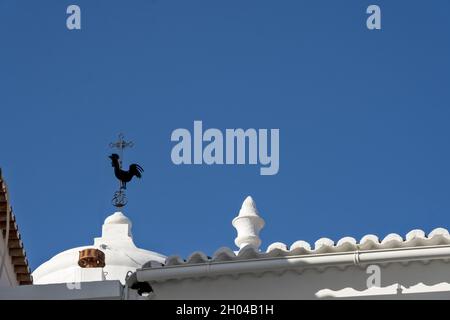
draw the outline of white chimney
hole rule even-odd
[[[237,231],[237,236],[235,240],[235,244],[240,248],[240,250],[247,246],[251,246],[258,250],[261,244],[261,240],[259,237],[259,233],[265,224],[264,220],[259,216],[257,208],[255,203],[252,197],[248,196],[243,203],[238,216],[232,220],[232,224]]]

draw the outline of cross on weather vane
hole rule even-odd
[[[130,148],[134,146],[134,143],[131,141],[128,142],[124,140],[124,136],[125,137],[123,133],[119,133],[118,137],[119,139],[117,140],[119,141],[113,142],[109,144],[110,148],[114,149],[115,148],[119,150],[120,159],[122,159],[119,161],[120,165],[122,165],[123,157],[123,152],[125,148],[130,147]]]
[[[131,164],[128,171],[122,170],[123,164],[123,152],[125,148],[134,146],[134,143],[131,141],[128,142],[124,140],[124,136],[121,132],[119,135],[119,140],[115,142],[109,144],[110,148],[114,148],[118,149],[119,154],[115,153],[112,154],[108,157],[112,160],[111,164],[114,169],[114,173],[116,177],[119,181],[119,190],[115,192],[112,202],[113,205],[119,208],[125,206],[127,203],[125,192],[126,188],[126,184],[131,181],[134,176],[141,179],[143,170],[142,167],[137,164]]]

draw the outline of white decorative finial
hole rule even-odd
[[[115,212],[115,213],[107,217],[104,222],[102,229],[102,238],[119,239],[128,238],[132,238],[131,230],[132,226],[132,223],[129,218],[125,216],[122,212]]]
[[[232,224],[236,229],[238,234],[235,240],[235,244],[242,250],[245,246],[251,246],[255,248],[255,249],[259,249],[261,242],[259,235],[260,230],[264,227],[265,223],[263,219],[259,216],[257,208],[255,203],[252,197],[248,196],[243,203],[238,216],[232,220]]]

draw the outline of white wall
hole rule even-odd
[[[295,271],[286,271],[282,273],[268,272],[261,275],[247,274],[237,276],[221,276],[214,279],[209,278],[178,280],[171,280],[159,283],[151,283],[154,292],[153,299],[318,299],[317,293],[321,290],[326,289],[336,291],[348,288],[358,290],[357,295],[363,294],[367,289],[367,279],[370,275],[366,273],[366,266],[351,266],[344,269],[339,269],[335,267],[329,268],[321,272],[315,269],[307,269],[300,273]],[[381,266],[381,286],[390,299],[407,299],[421,292],[429,292],[433,290],[441,290],[432,294],[433,298],[441,297],[448,299],[450,290],[450,264],[441,259],[426,264],[422,262],[411,262],[407,264],[397,263],[391,263],[387,265]],[[405,294],[411,287],[423,282],[427,286],[438,285],[433,288],[421,287],[413,294]],[[396,292],[397,283],[407,289],[402,293]]]
[[[18,284],[10,256],[9,255],[7,251],[5,263],[2,274],[0,278],[0,287],[8,287],[17,286]],[[4,247],[5,245],[5,241],[3,237],[0,232],[0,264],[2,263],[1,259],[2,259]]]
[[[100,281],[98,282],[89,282],[81,283],[80,286],[72,286],[65,284],[33,285],[25,285],[5,290],[6,289],[0,290],[0,300],[8,300],[12,299],[17,300],[70,300],[88,299],[99,300],[118,300],[123,298],[123,287],[119,281]]]

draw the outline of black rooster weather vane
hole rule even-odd
[[[126,184],[131,181],[134,176],[141,179],[143,170],[142,167],[137,164],[131,164],[128,171],[122,170],[123,158],[123,152],[125,148],[134,146],[134,142],[127,142],[124,140],[124,136],[121,132],[119,135],[119,140],[116,142],[110,143],[109,147],[118,149],[119,153],[120,154],[114,153],[109,156],[110,160],[111,159],[114,170],[115,177],[119,180],[119,190],[115,192],[112,202],[114,206],[119,208],[124,207],[127,203],[127,199],[125,193],[126,188]]]

